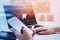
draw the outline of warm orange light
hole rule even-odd
[[[54,21],[54,15],[47,15],[47,22],[51,22]]]
[[[39,18],[39,21],[45,21],[45,15],[41,15]]]
[[[41,2],[37,3],[37,12],[44,13],[49,13],[50,11],[50,3],[48,2]]]

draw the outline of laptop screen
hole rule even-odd
[[[22,6],[10,5],[5,5],[4,7],[6,18],[7,20],[15,16],[16,17],[23,22],[26,26],[31,25],[37,24],[36,19],[34,14],[33,7],[31,6]]]

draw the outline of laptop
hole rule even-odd
[[[32,6],[30,9],[30,6],[23,6],[11,5],[5,5],[4,7],[6,18],[7,20],[13,17],[16,17],[20,20],[27,26],[33,25],[37,24],[34,12]],[[10,25],[8,23],[9,27],[10,29]],[[26,8],[25,9],[25,7],[26,7]]]

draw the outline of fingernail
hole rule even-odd
[[[24,28],[23,26],[22,29]]]

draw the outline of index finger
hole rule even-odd
[[[37,32],[38,31],[43,31],[48,29],[45,27],[38,27],[33,29],[33,30]]]

